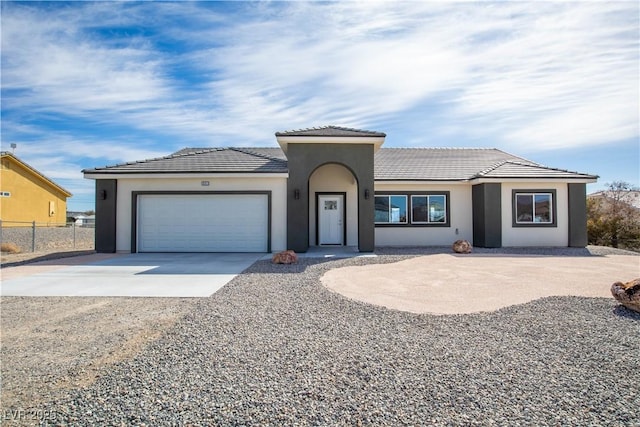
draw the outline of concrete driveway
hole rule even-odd
[[[266,254],[226,253],[161,253],[157,254],[97,254],[51,261],[47,261],[2,269],[2,282],[0,286],[0,296],[114,296],[139,297],[205,297],[211,295],[259,259],[263,258]]]

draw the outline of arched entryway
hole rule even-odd
[[[347,244],[354,243],[362,253],[374,251],[374,176],[373,172],[374,154],[374,144],[365,142],[349,143],[340,140],[336,143],[315,143],[296,141],[288,141],[286,153],[288,161],[289,176],[287,183],[287,236],[288,248],[298,252],[306,252],[310,245],[316,245],[315,239],[310,239],[310,226],[315,223],[316,193],[320,192],[322,177],[327,177],[330,171],[338,172],[338,177],[332,181],[336,186],[323,187],[331,191],[338,191],[340,184],[349,187],[342,190],[345,194],[345,204],[348,216],[350,211],[356,214],[358,220],[346,221],[347,235],[345,239]],[[321,178],[314,178],[314,186],[311,185],[310,180],[317,170]],[[352,229],[357,231],[357,240],[350,234]],[[330,167],[328,165],[337,165],[338,169]],[[355,206],[351,210],[348,206]]]
[[[311,246],[335,245],[342,246],[358,246],[358,183],[356,178],[350,170],[341,164],[331,163],[320,166],[314,170],[309,179],[309,242]]]

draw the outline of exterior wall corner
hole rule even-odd
[[[500,183],[485,183],[473,185],[472,190],[473,230],[473,246],[489,248],[498,248],[502,246],[502,191]]]
[[[586,184],[582,183],[568,183],[568,207],[569,211],[568,228],[568,247],[586,247],[588,243],[587,225],[586,192]]]
[[[116,226],[117,212],[117,180],[113,179],[101,179],[96,181],[95,203],[96,207],[95,242],[95,248],[98,253],[116,253],[117,230]]]

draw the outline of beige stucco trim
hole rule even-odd
[[[438,186],[442,186],[444,185],[449,186],[453,185],[462,186],[468,186],[470,181],[458,181],[454,180],[448,181],[410,180],[411,181],[397,180],[376,180],[374,184],[376,188],[380,187],[382,188],[386,186],[409,186],[413,187],[415,186],[419,186],[423,187],[433,185]]]

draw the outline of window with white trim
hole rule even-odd
[[[375,195],[375,223],[380,224],[407,224],[407,195]]]
[[[528,225],[532,226],[539,225],[555,225],[555,191],[516,191],[514,193],[513,203],[514,225]]]

